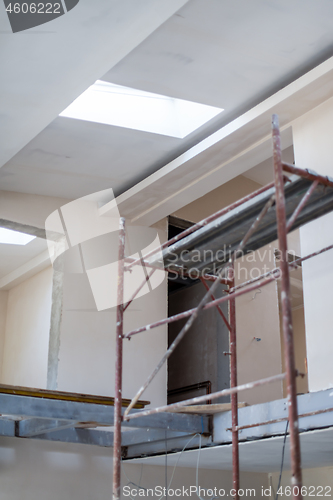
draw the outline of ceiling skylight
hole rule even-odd
[[[106,124],[179,138],[183,138],[223,111],[222,109],[197,103],[142,91],[98,80],[95,84],[90,87],[82,94],[67,108],[59,116]]]
[[[24,245],[25,245],[31,241],[36,238],[36,236],[28,235],[28,234],[4,228],[0,228],[0,244]]]

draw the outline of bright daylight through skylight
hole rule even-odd
[[[25,245],[37,237],[30,235],[16,231],[4,228],[0,228],[0,244]]]
[[[179,138],[183,138],[223,111],[222,109],[197,103],[142,91],[98,80],[82,94],[68,107],[62,112],[60,116],[127,128],[164,135]]]

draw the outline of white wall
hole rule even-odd
[[[7,312],[8,292],[6,291],[0,291],[0,379],[1,381],[1,376],[3,360],[4,348],[5,340],[6,322]]]
[[[46,388],[47,363],[50,321],[52,282],[53,267],[49,267],[8,291],[8,299],[2,377],[2,383],[14,385]]]
[[[333,277],[332,256],[333,251],[330,251],[307,261],[303,263],[303,280],[306,338],[307,348],[309,391],[316,391],[328,388],[333,386],[333,342],[332,329],[333,319],[332,296]],[[333,98],[298,119],[293,125],[294,146],[296,165],[305,169],[312,169],[321,174],[333,177],[333,143],[332,139],[333,119]],[[333,243],[333,212],[304,226],[300,230],[301,252],[303,257]]]

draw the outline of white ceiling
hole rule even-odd
[[[264,473],[279,471],[281,466],[282,452],[284,436],[239,443],[240,467],[241,471]],[[302,469],[332,466],[333,446],[333,428],[328,429],[312,431],[300,434],[301,446],[301,455]],[[224,445],[201,449],[199,453],[199,450],[192,450],[183,452],[178,463],[178,467],[187,467],[196,468],[197,464],[198,454],[200,453],[199,468],[206,469],[232,470],[232,445]],[[165,455],[125,461],[131,463],[140,463],[154,465],[165,465]],[[290,470],[290,459],[289,436],[286,442],[284,465],[284,470]],[[168,466],[174,466],[179,458],[179,453],[168,454]]]
[[[159,1],[154,10],[151,5],[152,0],[145,0],[143,4],[128,0],[121,3],[98,0],[93,5],[87,0],[82,0],[75,9],[53,22],[25,33],[10,34],[3,17],[1,35],[5,41],[0,58],[4,76],[0,89],[4,100],[4,117],[1,135],[4,140],[3,159],[10,159],[0,171],[0,189],[73,198],[110,187],[119,195],[232,119],[273,93],[332,54],[333,40],[332,22],[333,4],[331,0],[296,0],[292,3],[288,0],[240,0],[236,3],[228,0],[189,0],[176,14],[172,13],[186,1]],[[225,108],[225,113],[182,140],[115,127],[56,117],[65,107],[94,81],[102,77],[110,82]]]
[[[240,0],[233,2],[226,0],[191,0],[149,37],[105,75],[103,79],[131,87],[199,102],[225,109],[223,122],[230,121],[230,117],[242,113],[332,55],[333,45],[332,17],[333,7],[331,0],[295,0],[291,2],[287,0]]]
[[[77,6],[64,15],[46,24],[28,30],[13,34],[2,1],[0,8],[0,65],[1,69],[0,92],[1,105],[0,126],[1,147],[0,152],[0,167],[12,157],[47,126],[80,94],[100,76],[109,70],[155,30],[176,11],[185,4],[187,0],[124,0],[80,0]]]

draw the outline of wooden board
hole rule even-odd
[[[177,409],[170,410],[170,412],[175,413],[199,414],[210,415],[231,410],[231,403],[226,403],[222,404],[218,404],[200,405],[184,406]],[[242,403],[238,403],[238,408],[242,408],[249,405],[246,404],[248,403],[244,403],[240,402]]]
[[[58,391],[54,391],[42,389],[6,385],[0,384],[0,393],[34,397],[48,399],[53,399],[86,403],[114,406],[114,397],[109,397],[94,395],[90,395]],[[133,408],[140,409],[151,403],[148,401],[139,400]],[[131,400],[127,399],[122,399],[122,406],[127,407]]]

